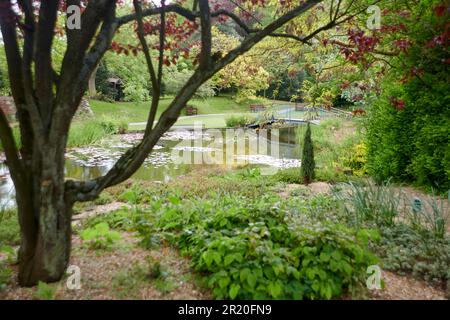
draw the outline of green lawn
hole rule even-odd
[[[230,114],[225,114],[223,115],[211,115],[189,116],[183,116],[176,122],[175,126],[193,126],[198,123],[206,128],[226,128],[226,119],[232,115]],[[129,126],[129,130],[145,130],[145,124],[134,124]],[[250,114],[248,113],[233,113],[234,116],[238,116]]]
[[[143,122],[147,120],[148,115],[150,106],[150,102],[121,102],[111,103],[102,101],[94,100],[90,100],[90,105],[97,119],[98,118],[106,117],[105,118],[113,117],[118,120],[121,120],[129,122]],[[171,98],[163,98],[160,103],[160,110],[157,111],[159,116],[167,107],[171,101]]]
[[[151,102],[141,102],[137,103],[129,102],[120,102],[112,103],[95,100],[91,100],[90,103],[92,109],[97,117],[113,117],[118,120],[126,121],[130,123],[135,122],[146,122]],[[228,96],[220,96],[206,99],[193,99],[189,104],[198,108],[198,114],[227,114],[244,113],[248,111],[250,102],[241,103],[237,103]],[[172,97],[166,97],[161,100],[159,109],[157,115],[157,117],[166,109],[172,100]],[[184,116],[183,112],[181,116]],[[222,123],[220,120],[218,123]]]

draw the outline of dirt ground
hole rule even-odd
[[[67,285],[68,278],[64,279],[57,283],[51,285],[54,291],[54,298],[65,300],[82,300],[87,299],[92,300],[137,299],[141,300],[164,299],[210,299],[209,293],[196,285],[195,280],[189,267],[189,260],[180,257],[176,250],[167,247],[157,250],[146,250],[137,246],[137,239],[130,234],[122,233],[122,239],[120,245],[113,250],[101,252],[84,248],[79,237],[75,236],[73,240],[74,250],[69,264],[80,267],[81,274],[81,290],[69,290]],[[0,299],[39,299],[38,288],[19,288],[16,276],[18,270],[15,266],[13,283],[5,290],[0,292]],[[145,268],[145,261],[149,258],[160,261],[162,268],[167,274],[163,280],[158,280],[137,278],[132,274],[137,265]]]
[[[189,260],[180,256],[174,248],[164,247],[159,250],[146,250],[137,246],[137,240],[132,234],[122,233],[122,242],[120,246],[111,251],[99,252],[84,248],[79,237],[75,236],[73,241],[74,249],[70,264],[78,266],[81,271],[81,290],[69,290],[66,285],[68,278],[50,286],[54,289],[54,298],[65,300],[100,300],[131,299],[147,300],[160,299],[212,299],[211,293],[197,285],[195,277],[189,267]],[[407,276],[402,276],[386,271],[382,271],[382,278],[385,284],[385,289],[371,291],[369,298],[375,300],[446,300],[444,289],[429,286],[425,281],[417,280]],[[143,281],[133,277],[132,269],[137,265],[144,265],[149,256],[159,261],[168,274],[162,283],[152,280]],[[5,290],[0,292],[0,299],[40,299],[37,288],[19,288],[15,275],[13,284]],[[16,266],[14,272],[18,272]]]
[[[385,288],[379,291],[375,290],[371,292],[371,299],[378,300],[446,300],[445,293],[443,289],[430,286],[424,281],[418,280],[411,277],[398,275],[394,273],[386,271],[382,271],[382,278],[385,283]]]

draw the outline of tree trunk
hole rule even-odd
[[[19,217],[22,234],[22,241],[19,253],[19,282],[21,286],[35,286],[39,281],[48,282],[53,282],[61,279],[68,265],[71,247],[71,230],[72,202],[66,198],[64,187],[64,158],[54,162],[52,155],[59,153],[53,150],[47,150],[40,155],[33,155],[33,169],[29,177],[28,197],[18,196],[17,200]]]

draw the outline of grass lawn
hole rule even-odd
[[[126,121],[130,123],[135,122],[145,122],[147,119],[150,106],[150,102],[141,102],[137,103],[131,102],[120,102],[112,103],[95,100],[91,100],[90,103],[92,109],[97,117],[113,117],[118,120]],[[193,99],[189,104],[198,108],[198,114],[231,114],[248,112],[249,102],[241,103],[237,103],[228,96],[218,96],[206,99]],[[166,97],[161,100],[159,109],[157,114],[157,118],[166,109],[172,100],[172,97]],[[217,123],[221,124],[221,120],[217,120]]]
[[[188,116],[184,116],[180,117],[178,121],[176,122],[175,126],[193,126],[198,123],[208,129],[211,128],[226,128],[226,119],[232,115],[225,114],[223,115],[210,115]],[[133,124],[128,126],[130,130],[145,130],[145,124]],[[233,113],[234,117],[235,116],[247,115],[247,113]]]
[[[147,120],[148,115],[150,106],[150,102],[140,102],[136,103],[132,102],[121,102],[111,103],[102,101],[94,100],[90,100],[90,105],[94,113],[96,118],[111,117],[129,122],[142,122]],[[159,116],[162,112],[162,111],[166,109],[169,104],[171,99],[166,98],[161,101],[161,107],[158,113]]]
[[[206,99],[193,99],[189,104],[198,108],[199,117],[193,116],[186,117],[182,111],[181,117],[175,124],[181,126],[191,126],[198,122],[202,123],[207,128],[222,128],[226,127],[226,118],[230,115],[241,115],[246,114],[249,110],[249,104],[254,103],[251,101],[238,103],[229,96],[218,96]],[[91,100],[90,105],[97,119],[112,119],[116,122],[136,123],[137,122],[146,122],[150,106],[150,102],[141,102],[137,103],[129,102],[120,102],[112,103],[95,100]],[[163,113],[171,102],[173,97],[166,97],[161,100],[159,109],[157,113],[157,119]],[[134,130],[143,130],[145,125],[140,124],[130,126],[129,129]],[[216,116],[204,116],[209,114],[220,114]]]

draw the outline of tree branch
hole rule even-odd
[[[27,133],[23,138],[28,150],[31,142],[27,138],[31,137],[28,128],[32,128],[33,134],[38,140],[38,145],[42,145],[44,134],[42,123],[35,101],[32,89],[32,84],[27,82],[23,75],[31,74],[31,70],[26,68],[30,67],[25,65],[21,56],[17,36],[15,21],[16,16],[12,8],[11,0],[9,0],[3,13],[0,17],[0,25],[2,33],[8,68],[8,72],[11,90],[18,113],[18,117],[21,125],[21,133]]]
[[[15,185],[20,188],[24,185],[25,181],[25,176],[23,168],[23,164],[19,158],[17,147],[14,138],[13,133],[8,123],[8,121],[2,109],[0,107],[0,140],[4,150],[8,167]]]
[[[146,9],[142,11],[142,16],[144,17],[156,15],[159,15],[163,12],[173,12],[178,14],[184,17],[189,20],[194,21],[199,15],[177,4],[171,4],[164,7],[159,7]],[[117,25],[121,26],[132,21],[136,20],[136,15],[135,13],[116,18]]]
[[[41,3],[38,26],[36,30],[34,59],[35,61],[35,82],[36,96],[40,98],[37,102],[41,118],[45,129],[49,127],[54,100],[52,87],[53,85],[53,71],[51,57],[52,46],[54,34],[54,29],[56,24],[57,12],[59,4],[59,0],[49,0]]]
[[[135,9],[136,14],[137,26],[137,32],[139,40],[143,49],[144,54],[146,61],[148,71],[150,75],[152,86],[152,101],[150,111],[148,118],[147,125],[145,132],[146,136],[151,129],[152,131],[154,121],[156,116],[157,109],[159,104],[159,99],[161,92],[160,88],[161,80],[160,73],[162,74],[162,62],[161,56],[163,55],[164,41],[164,35],[160,41],[160,55],[158,69],[158,75],[156,75],[149,49],[148,45],[146,41],[145,36],[143,29],[143,23],[142,8],[140,2],[137,0],[133,0],[133,4]],[[165,33],[165,23],[163,23],[165,13],[162,11],[160,35]]]
[[[211,22],[211,14],[208,0],[199,0],[200,15],[201,25],[201,44],[200,63],[199,68],[207,70],[211,67],[212,61],[211,55],[212,45]]]

